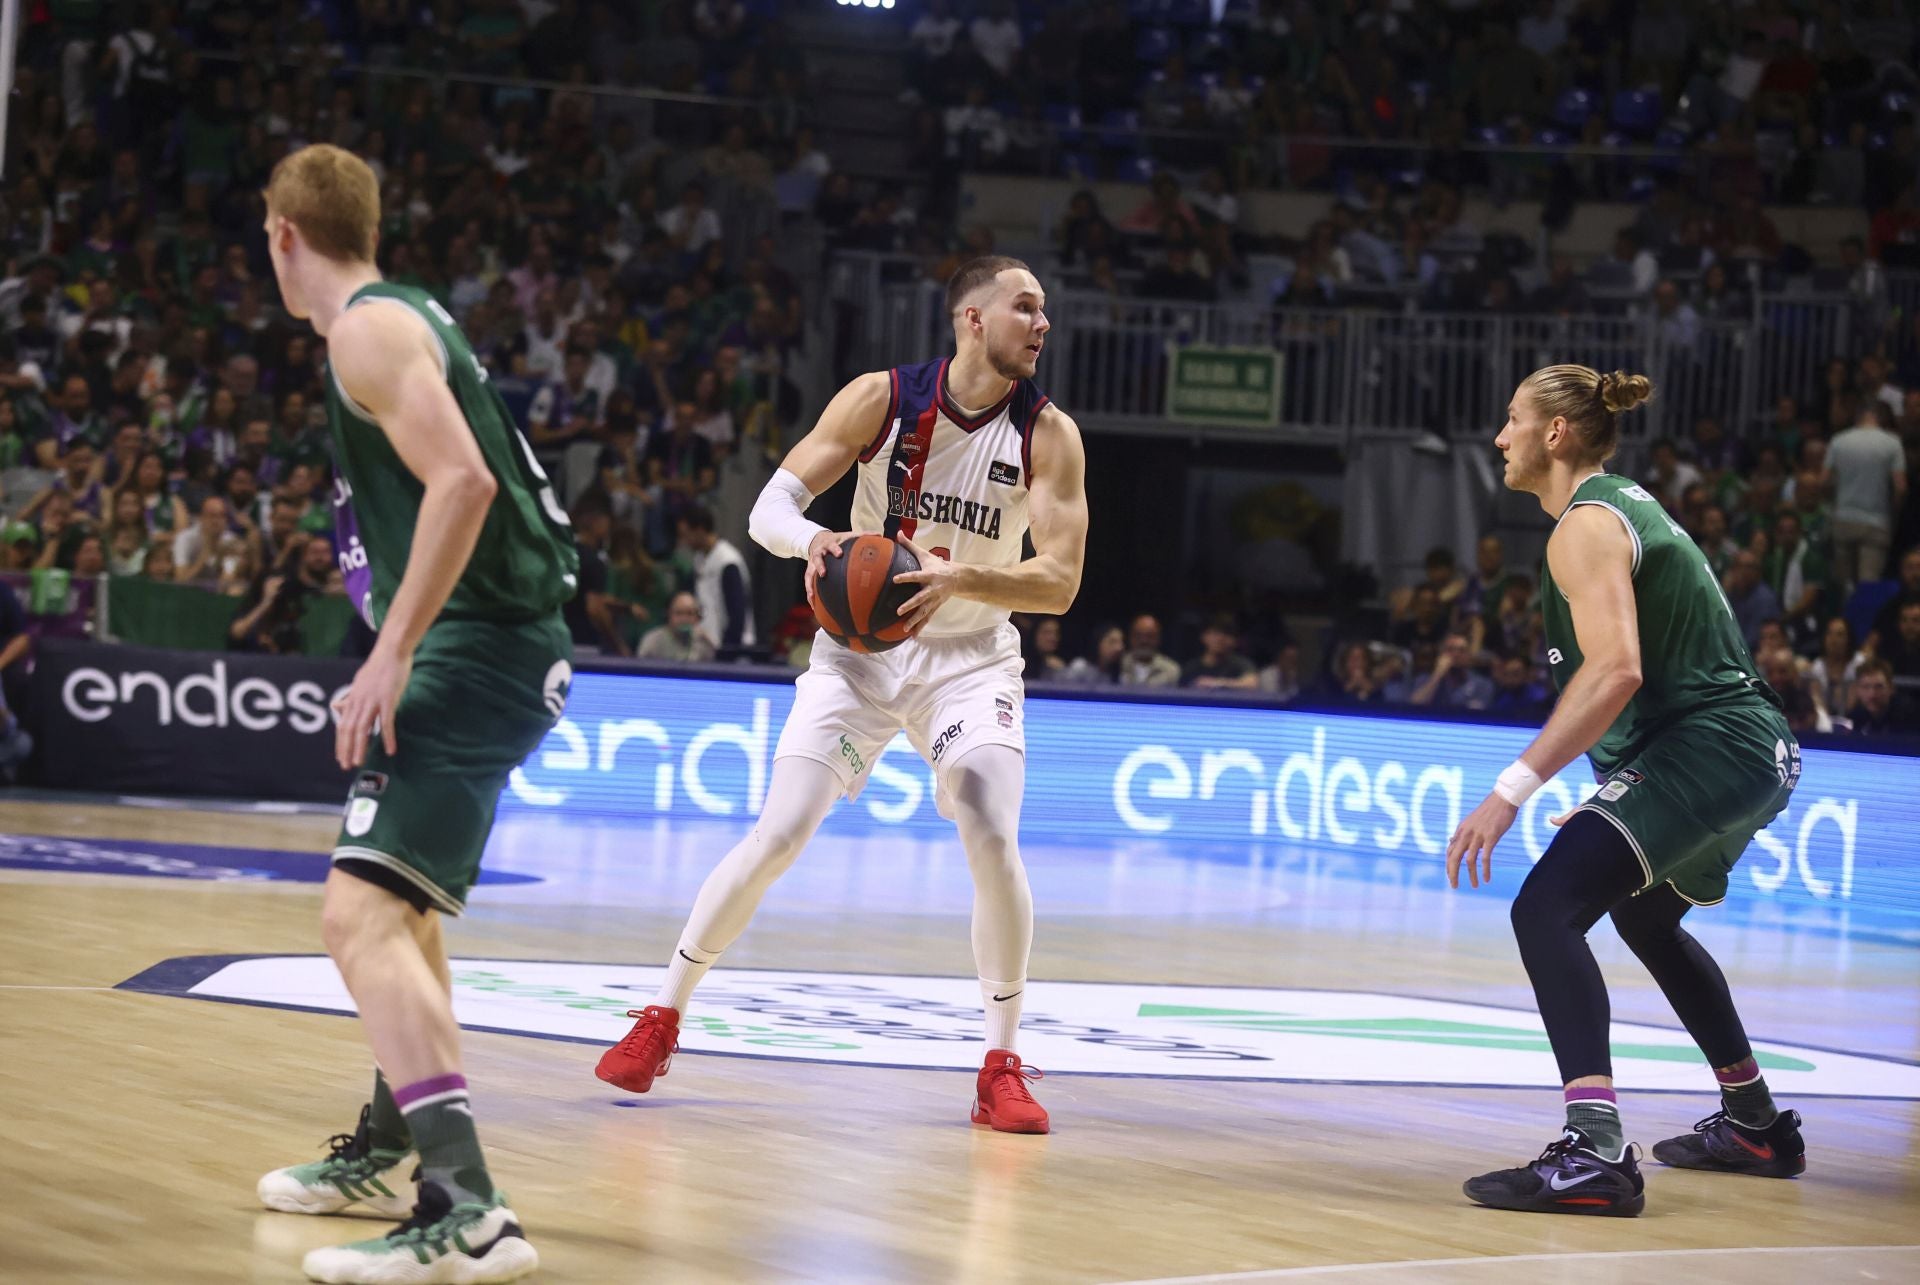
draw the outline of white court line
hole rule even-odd
[[[1111,1285],[1210,1285],[1221,1282],[1246,1282],[1280,1280],[1384,1270],[1411,1269],[1481,1264],[1562,1262],[1584,1260],[1629,1260],[1751,1254],[1764,1255],[1821,1252],[1866,1253],[1920,1251],[1920,1245],[1817,1245],[1809,1246],[1700,1248],[1628,1251],[1593,1251],[1507,1255],[1488,1255],[1420,1260],[1399,1260],[1263,1269],[1250,1271],[1124,1281]]]

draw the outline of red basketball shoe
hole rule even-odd
[[[1045,1134],[1051,1130],[1047,1111],[1031,1096],[1027,1081],[1043,1078],[1043,1073],[1036,1068],[1026,1067],[1015,1053],[1005,1050],[991,1050],[977,1078],[976,1094],[971,1113],[972,1123],[988,1125],[996,1131],[1023,1134]]]
[[[673,1054],[677,1051],[680,1015],[676,1009],[658,1006],[649,1006],[642,1010],[630,1010],[626,1015],[639,1019],[623,1039],[604,1053],[596,1066],[596,1074],[601,1080],[634,1093],[646,1093],[657,1076],[665,1075]]]

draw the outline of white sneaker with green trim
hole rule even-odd
[[[421,1183],[419,1200],[411,1217],[384,1237],[311,1251],[302,1265],[310,1279],[332,1285],[488,1285],[516,1280],[537,1270],[540,1262],[501,1193],[490,1202],[453,1203],[447,1192],[435,1183]]]
[[[276,1170],[264,1175],[257,1184],[257,1196],[266,1208],[289,1213],[330,1214],[359,1209],[394,1219],[405,1218],[415,1201],[414,1183],[403,1168],[411,1153],[373,1148],[368,1139],[368,1108],[364,1106],[355,1133],[336,1135],[330,1140],[331,1154],[323,1160]]]

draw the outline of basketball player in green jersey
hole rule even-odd
[[[406,1207],[405,1157],[419,1155],[417,1199],[411,1216],[388,1236],[309,1253],[307,1275],[326,1282],[488,1282],[516,1280],[539,1262],[487,1171],[462,1074],[440,916],[463,910],[507,775],[537,746],[562,712],[571,678],[569,636],[558,615],[578,576],[572,534],[543,474],[455,323],[424,291],[383,282],[373,260],[379,215],[377,182],[367,164],[344,150],[317,144],[280,161],[265,192],[266,233],[285,308],[326,337],[331,366],[327,400],[337,475],[334,501],[339,556],[352,600],[379,634],[375,647],[336,706],[338,763],[356,773],[323,895],[322,937],[358,1007],[377,1065],[373,1102],[325,1160],[267,1174],[258,1185],[263,1204],[289,1212],[330,1213],[357,1203],[395,1216]]]
[[[1532,792],[1585,751],[1602,786],[1590,800],[1552,821],[1560,830],[1515,897],[1510,917],[1565,1088],[1566,1131],[1532,1164],[1470,1179],[1465,1194],[1484,1205],[1525,1211],[1632,1216],[1644,1208],[1643,1181],[1623,1133],[1611,1077],[1608,995],[1584,935],[1603,914],[1652,974],[1721,1082],[1723,1108],[1687,1135],[1655,1145],[1654,1156],[1672,1166],[1790,1178],[1806,1167],[1797,1113],[1775,1109],[1719,967],[1679,923],[1692,908],[1724,899],[1730,871],[1749,843],[1785,806],[1800,774],[1800,754],[1774,693],[1759,678],[1732,612],[1702,552],[1645,489],[1602,468],[1617,446],[1618,417],[1652,395],[1643,376],[1559,364],[1537,371],[1518,387],[1496,443],[1506,458],[1505,485],[1535,495],[1557,523],[1549,539],[1541,585],[1549,665],[1561,697],[1545,728],[1452,836],[1446,860],[1453,887],[1463,865],[1474,887],[1491,878],[1491,852]]]

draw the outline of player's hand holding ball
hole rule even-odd
[[[823,531],[813,537],[808,550],[804,587],[806,596],[810,601],[815,599],[817,582],[826,569],[826,557],[842,557],[844,543],[855,538],[856,533],[850,532],[835,533]]]
[[[908,600],[900,609],[901,617],[909,622],[908,637],[915,637],[928,625],[940,607],[958,592],[960,570],[952,561],[917,545],[911,538],[901,534],[898,539],[919,561],[918,569],[895,576],[898,583],[923,585],[918,594]]]

